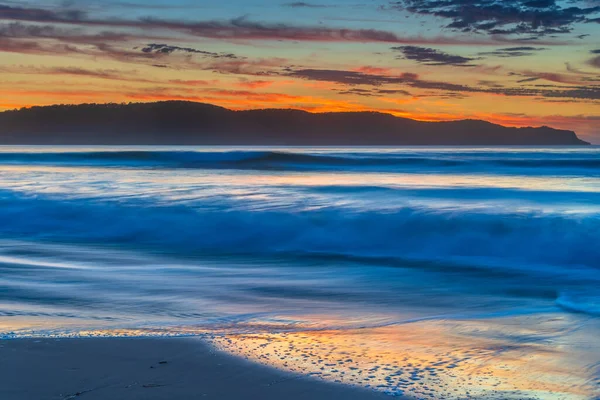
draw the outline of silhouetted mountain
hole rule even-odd
[[[374,112],[338,113],[327,113],[315,114],[297,110],[272,110],[234,111],[213,105],[189,102],[169,101],[153,103],[62,105],[30,108],[0,113],[0,144],[68,144],[205,145],[378,145],[585,145],[590,144],[579,139],[574,132],[546,127],[534,128],[509,128],[483,121],[469,120],[450,122],[422,122]]]

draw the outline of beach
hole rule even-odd
[[[88,400],[125,399],[130,400],[222,399],[315,399],[385,399],[385,395],[355,387],[330,383],[258,365],[237,357],[230,356],[215,350],[196,338],[149,339],[145,338],[114,338],[104,339],[25,339],[0,342],[0,399],[5,400],[62,400],[77,399]]]

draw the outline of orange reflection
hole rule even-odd
[[[286,333],[244,334],[213,338],[217,347],[241,356],[286,370],[337,382],[368,387],[394,395],[406,394],[420,399],[509,398],[530,399],[588,399],[600,394],[592,382],[587,365],[594,362],[578,344],[585,336],[563,334],[568,320],[559,317],[541,317],[515,318],[496,321],[432,321],[362,330],[313,331]],[[556,340],[560,346],[550,344],[544,340]],[[587,342],[594,343],[588,335]]]

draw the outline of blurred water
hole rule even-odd
[[[509,354],[512,386],[499,392],[508,398],[594,398],[598,389],[600,288],[600,148],[412,148],[390,149],[160,148],[0,147],[0,335],[7,337],[31,336],[209,334],[219,346],[285,368],[318,375],[324,372],[298,360],[326,358],[326,353],[308,349],[301,343],[332,343],[331,332],[356,335],[352,342],[368,341],[363,347],[385,346],[397,363],[419,351],[423,361],[422,337],[431,338],[426,347],[438,350],[429,368],[456,350],[455,362],[481,359],[465,353],[487,354],[485,363],[502,358],[497,349],[519,349],[519,355]],[[449,392],[424,391],[421,378],[407,386],[378,370],[378,386],[359,376],[349,382],[342,355],[324,378],[371,386],[397,394],[451,398]],[[299,350],[286,355],[288,366],[260,352],[272,343],[257,343],[254,334],[271,335]],[[358,370],[379,360],[378,356],[354,357]],[[535,376],[535,381],[516,385],[515,375]],[[472,393],[493,395],[489,381]],[[529,363],[524,361],[539,354],[555,356]],[[459,386],[466,383],[446,379],[444,385]],[[409,339],[402,327],[411,325]]]

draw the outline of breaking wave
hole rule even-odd
[[[501,260],[505,263],[547,264],[571,268],[572,275],[578,271],[574,266],[598,267],[600,247],[592,245],[600,240],[600,216],[594,214],[568,215],[528,212],[512,214],[462,210],[434,210],[417,207],[405,207],[394,210],[357,210],[341,208],[310,209],[241,209],[225,205],[216,208],[211,200],[199,199],[183,205],[166,205],[157,199],[119,199],[115,201],[92,199],[65,199],[0,192],[0,219],[2,237],[68,241],[78,243],[127,244],[134,247],[157,246],[178,251],[219,253],[262,254],[273,252],[311,253],[428,259],[446,259]]]
[[[541,157],[534,152],[512,154],[508,157],[482,153],[473,154],[463,153],[388,153],[357,152],[353,153],[308,153],[277,151],[149,151],[85,151],[39,152],[0,152],[0,164],[78,165],[87,166],[175,168],[277,170],[312,169],[338,169],[342,168],[400,170],[410,169],[415,167],[430,168],[458,168],[483,169],[492,167],[511,168],[535,168],[554,169],[559,168],[600,170],[600,159],[594,154],[564,154],[559,157],[549,158]]]

